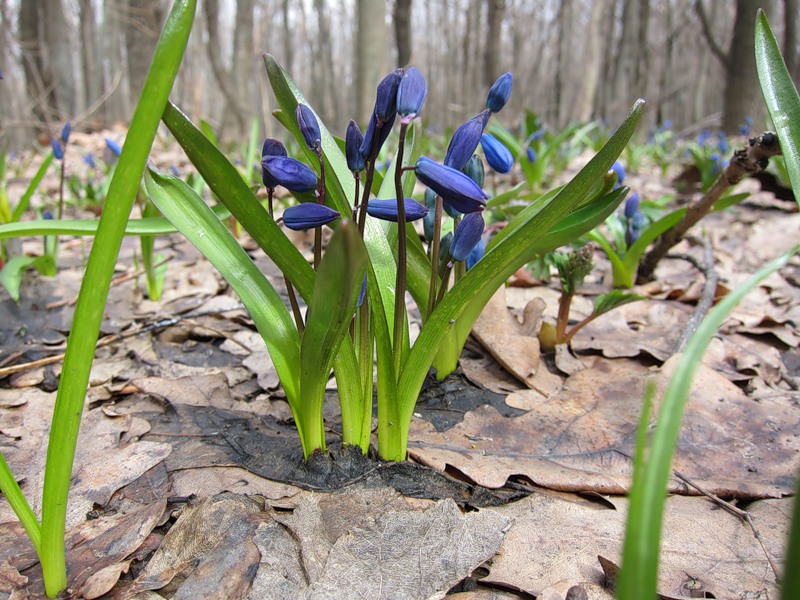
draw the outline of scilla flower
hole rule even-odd
[[[484,151],[484,154],[488,163],[496,172],[503,173],[508,173],[513,165],[514,160],[513,156],[506,146],[491,134],[483,134],[481,138],[481,145]]]
[[[508,101],[510,97],[512,89],[512,74],[508,72],[499,77],[490,88],[487,98],[486,107],[493,113],[497,113],[503,108]]]
[[[627,199],[624,208],[624,215],[626,219],[632,219],[639,210],[640,202],[640,195],[637,193],[632,193]]]
[[[283,214],[283,221],[287,228],[297,231],[311,229],[330,223],[340,217],[340,213],[326,206],[313,202],[307,202],[287,208]]]
[[[367,213],[372,216],[379,219],[394,222],[398,222],[398,204],[396,199],[382,199],[378,200],[369,200],[367,207]],[[414,221],[425,217],[429,212],[427,207],[410,198],[404,199],[405,215],[406,222]]]
[[[262,158],[269,156],[287,156],[287,152],[283,143],[276,139],[270,138],[266,138],[262,147]]]
[[[485,227],[485,222],[481,211],[477,211],[468,214],[464,217],[455,230],[450,248],[450,254],[454,261],[465,261],[470,254],[480,241]]]
[[[487,109],[464,123],[456,129],[448,147],[444,162],[447,166],[460,171],[474,153],[479,143],[488,120],[492,113]]]
[[[321,141],[321,134],[318,122],[312,110],[307,106],[303,104],[298,104],[295,114],[299,129],[308,147],[313,150],[317,149]]]
[[[462,213],[469,213],[483,209],[487,196],[480,187],[465,174],[455,169],[438,163],[426,157],[420,157],[416,164],[416,174],[419,181],[432,189],[442,197],[444,203]]]
[[[418,69],[412,67],[405,72],[400,83],[397,94],[397,112],[402,116],[402,122],[408,123],[419,114],[424,103],[427,93],[427,88],[425,79]]]
[[[262,160],[262,179],[267,189],[273,189],[280,185],[293,192],[302,193],[314,189],[317,185],[317,176],[310,168],[303,163],[293,158],[278,155],[276,156],[265,156]]]
[[[364,160],[359,151],[359,149],[363,142],[364,137],[355,121],[351,120],[348,125],[345,138],[345,150],[346,158],[349,170],[354,173],[362,171],[365,167]]]

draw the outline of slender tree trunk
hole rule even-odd
[[[411,59],[412,51],[411,39],[412,34],[411,27],[411,14],[412,0],[395,0],[394,5],[394,24],[397,52],[397,64],[400,68],[408,65]]]
[[[127,8],[125,34],[126,47],[128,60],[128,70],[131,94],[137,98],[141,91],[148,69],[150,65],[160,30],[161,17],[159,0],[127,0]]]
[[[233,58],[231,72],[231,79],[233,91],[237,98],[239,109],[246,114],[254,114],[259,101],[256,85],[258,80],[252,75],[262,67],[261,61],[257,60],[254,41],[254,13],[255,5],[254,0],[237,0],[236,25],[234,33]]]
[[[486,38],[484,70],[484,82],[487,87],[491,85],[501,74],[501,59],[500,55],[502,22],[503,22],[505,7],[505,0],[488,0],[488,25],[486,29]]]
[[[103,21],[102,26],[103,50],[108,61],[109,75],[109,86],[115,81],[119,82],[104,105],[105,120],[109,123],[130,118],[132,110],[132,106],[130,90],[130,79],[126,76],[128,72],[125,66],[123,56],[123,50],[126,45],[125,39],[126,31],[123,25],[124,16],[127,12],[127,7],[118,0],[105,0],[103,10]]]
[[[288,73],[292,74],[294,73],[293,66],[294,61],[291,30],[292,32],[290,12],[290,0],[283,0],[281,7],[281,11],[283,24],[283,46],[284,58],[283,56],[284,67]]]
[[[80,28],[80,39],[83,80],[83,98],[84,106],[88,107],[99,98],[102,92],[102,73],[97,60],[96,15],[93,0],[79,0]],[[100,122],[96,122],[95,126],[100,126]]]
[[[208,37],[206,46],[208,58],[212,68],[213,75],[224,98],[227,108],[224,112],[222,122],[225,127],[227,118],[233,117],[235,126],[234,136],[240,136],[246,131],[246,127],[242,111],[239,106],[237,96],[232,90],[229,75],[222,61],[222,54],[219,31],[219,0],[204,0],[203,5],[205,14]]]
[[[579,121],[588,121],[593,115],[593,105],[597,90],[603,58],[602,45],[603,39],[602,32],[603,18],[608,9],[608,0],[596,0],[592,5],[586,37],[586,46],[579,92],[575,104],[576,108],[574,117]]]
[[[46,49],[45,62],[45,70],[47,74],[47,79],[52,82],[54,100],[52,107],[57,111],[55,116],[59,120],[66,120],[72,117],[76,111],[76,71],[73,67],[69,36],[71,28],[68,24],[62,0],[43,0],[43,38]]]
[[[357,0],[357,23],[355,57],[356,113],[364,123],[372,107],[375,99],[376,86],[386,73],[386,67],[388,48],[388,38],[386,24],[386,7],[385,2],[372,0]]]
[[[640,66],[641,49],[639,47],[642,15],[641,11],[642,7],[640,2],[632,1],[623,2],[622,31],[616,62],[616,66],[613,90],[613,98],[609,115],[614,123],[620,121],[627,111],[630,100],[644,95]]]
[[[34,117],[44,124],[51,119],[50,115],[52,84],[46,77],[43,60],[44,53],[40,31],[42,5],[37,2],[21,2],[18,18],[18,32],[27,92]]]
[[[571,70],[572,60],[572,51],[574,40],[572,35],[573,13],[573,5],[572,0],[561,0],[557,18],[557,38],[558,42],[554,91],[554,101],[556,120],[559,126],[563,126],[569,119],[565,90],[565,79]]]

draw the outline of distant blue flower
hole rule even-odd
[[[60,137],[61,137],[61,141],[65,144],[67,144],[69,140],[71,132],[71,124],[68,120],[64,125],[62,129]]]
[[[92,153],[86,153],[83,157],[83,161],[89,168],[93,169],[97,169],[97,165],[95,161],[95,159]]]
[[[54,218],[53,214],[52,213],[49,209],[44,209],[42,212],[42,216],[43,220],[53,220]]]
[[[321,140],[321,131],[316,117],[311,109],[307,106],[303,104],[298,104],[296,108],[295,114],[299,129],[308,147],[313,150],[317,148]]]
[[[533,163],[535,162],[537,157],[535,151],[532,147],[528,146],[526,150],[526,157],[528,161],[528,162]]]
[[[482,159],[477,155],[473,155],[467,162],[462,171],[465,174],[471,178],[479,187],[483,188],[485,180],[485,172]]]
[[[372,216],[379,219],[394,222],[398,222],[398,203],[396,199],[368,200],[367,213]],[[405,217],[405,222],[411,222],[425,217],[429,212],[427,207],[410,198],[404,199]]]
[[[619,187],[622,183],[626,175],[624,167],[619,161],[615,161],[610,170],[617,174],[617,181],[614,187],[615,189]]]
[[[404,121],[409,121],[419,114],[424,103],[427,93],[427,87],[425,79],[418,69],[412,67],[406,71],[401,80],[399,86],[397,93],[397,113],[400,114]]]
[[[287,152],[283,143],[276,139],[270,138],[266,138],[262,146],[262,158],[268,156],[287,156]]]
[[[442,196],[443,202],[463,213],[469,213],[483,209],[487,196],[480,187],[465,174],[452,168],[438,163],[426,157],[420,157],[416,164],[416,174],[419,181],[432,189],[438,194]]]
[[[487,133],[482,135],[481,140],[481,145],[484,151],[484,154],[489,165],[496,171],[500,173],[508,173],[513,165],[514,161],[513,155],[502,142],[492,135]]]
[[[712,136],[711,131],[707,129],[703,129],[697,137],[696,141],[698,145],[703,146],[709,141]]]
[[[747,115],[744,117],[745,123],[748,127],[752,127],[753,123],[753,120],[751,116]]]
[[[262,179],[267,189],[273,189],[279,185],[283,186],[291,191],[300,193],[309,191],[315,188],[317,184],[317,175],[305,164],[293,158],[282,156],[267,156],[262,159]]]
[[[301,204],[292,206],[286,209],[283,214],[283,221],[287,228],[297,231],[315,228],[329,223],[340,217],[340,213],[324,205],[313,202],[307,202]]]
[[[746,124],[740,124],[738,130],[739,128],[739,134],[742,136],[747,137],[749,134],[749,126]]]
[[[627,199],[624,208],[624,215],[626,219],[632,219],[635,214],[639,211],[640,201],[640,195],[637,193],[632,193]]]
[[[480,241],[485,227],[485,222],[481,211],[477,211],[465,215],[455,230],[450,248],[450,254],[454,261],[465,261],[468,256]]]
[[[637,241],[645,227],[647,219],[641,211],[637,211],[628,221],[625,234],[626,243],[629,248],[631,246]]]
[[[121,154],[122,150],[121,146],[118,143],[111,139],[106,137],[105,142],[108,149],[109,149],[113,156],[118,158]]]
[[[512,74],[508,72],[499,77],[490,88],[487,98],[486,107],[493,113],[499,112],[505,105],[508,101],[510,97],[512,89]]]
[[[664,121],[663,122],[661,126],[661,131],[666,131],[672,128],[672,121],[668,119]]]
[[[52,152],[55,158],[59,160],[63,159],[64,151],[63,147],[59,141],[55,136],[51,136],[51,146]]]
[[[537,140],[541,138],[545,135],[546,131],[545,127],[540,127],[528,137],[526,141],[530,143]]]
[[[464,168],[465,164],[474,153],[478,145],[491,113],[489,110],[485,110],[471,119],[459,126],[456,130],[449,144],[447,152],[445,157],[444,164],[459,171]]]
[[[4,79],[2,71],[0,71],[0,80],[3,80]]]
[[[173,164],[171,164],[169,168],[170,173],[174,176],[179,178],[180,174],[180,173],[177,167]]]
[[[351,119],[346,130],[345,143],[345,150],[346,158],[349,170],[355,173],[364,170],[365,166],[364,159],[359,151],[359,149],[364,141],[364,137],[355,121]]]
[[[712,174],[716,175],[720,173],[722,169],[722,162],[721,155],[717,153],[712,153],[709,158],[712,162]]]
[[[477,244],[466,258],[466,266],[467,270],[471,269],[484,255],[486,250],[486,243],[482,237]]]
[[[720,154],[725,154],[729,151],[730,147],[727,137],[724,132],[719,132],[718,137],[718,144],[717,146]]]

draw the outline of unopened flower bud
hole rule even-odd
[[[637,193],[632,193],[627,199],[624,208],[624,215],[626,219],[632,219],[639,210],[640,202],[640,195]]]
[[[467,162],[462,171],[464,173],[472,179],[479,187],[483,188],[485,180],[485,172],[482,159],[477,155],[473,155]]]
[[[484,255],[486,250],[486,243],[482,237],[467,257],[465,262],[467,270],[471,269]]]
[[[475,182],[462,172],[438,163],[426,157],[420,157],[416,164],[416,174],[419,181],[432,189],[443,198],[443,202],[461,213],[469,213],[483,209],[487,196]]]
[[[464,168],[465,164],[474,153],[479,143],[485,127],[491,114],[490,110],[486,110],[459,126],[456,130],[449,144],[447,152],[445,157],[444,164],[459,171]]]
[[[418,115],[424,103],[427,93],[426,81],[418,69],[413,67],[406,71],[401,80],[397,94],[397,112],[405,119],[411,120]]]
[[[493,113],[499,112],[505,105],[508,101],[510,97],[512,89],[512,74],[508,72],[499,77],[490,88],[487,98],[486,106]]]
[[[345,138],[345,151],[348,168],[354,173],[362,171],[365,167],[364,159],[359,150],[364,141],[364,137],[355,121],[351,120],[348,125]]]
[[[114,157],[118,157],[121,155],[122,149],[118,143],[113,140],[109,138],[105,138],[105,142],[107,147]]]
[[[399,86],[403,76],[403,71],[399,68],[386,76],[378,85],[374,112],[380,122],[385,123],[394,118],[397,110],[397,95]]]
[[[71,132],[71,124],[68,120],[64,125],[62,129],[60,137],[61,137],[61,141],[65,144],[67,144],[69,140]]]
[[[59,160],[63,159],[64,152],[63,147],[59,141],[55,136],[51,136],[51,146],[52,152],[55,158]]]
[[[309,191],[315,188],[317,184],[317,176],[307,165],[291,157],[279,156],[267,156],[262,159],[262,179],[267,189],[273,189],[280,185],[294,192],[300,193]]]
[[[329,223],[340,217],[340,213],[324,205],[313,202],[307,202],[287,208],[283,214],[283,221],[287,228],[297,231],[315,228]]]
[[[396,199],[382,199],[378,200],[369,200],[367,207],[367,213],[372,216],[379,219],[394,222],[398,222],[398,203]],[[405,222],[411,222],[425,217],[428,213],[427,207],[410,198],[404,199],[405,217]]]
[[[477,211],[465,215],[455,230],[452,242],[450,246],[450,254],[454,261],[465,261],[467,257],[476,246],[481,239],[485,226],[485,222],[481,211]]]
[[[321,141],[321,134],[318,122],[312,110],[307,106],[303,104],[298,104],[295,113],[299,129],[308,147],[313,150],[317,148]]]
[[[262,158],[268,156],[287,156],[286,148],[282,142],[276,139],[270,138],[266,138],[262,147]]]
[[[508,173],[513,165],[514,160],[513,156],[506,146],[491,134],[483,134],[481,138],[481,145],[484,151],[484,154],[488,163],[496,172],[503,173]]]

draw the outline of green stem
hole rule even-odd
[[[563,292],[559,300],[559,307],[557,316],[556,333],[556,343],[564,343],[566,330],[568,324],[570,308],[573,295]]]
[[[435,207],[435,214],[433,238],[430,254],[431,269],[427,311],[426,317],[432,313],[435,306],[435,300],[437,292],[437,285],[439,280],[438,273],[438,257],[440,250],[441,224],[443,205],[442,197],[437,195]]]
[[[402,121],[396,159],[395,178],[395,189],[397,201],[398,219],[397,223],[398,231],[398,249],[395,294],[394,329],[393,336],[393,355],[395,372],[399,374],[403,360],[406,312],[405,301],[406,276],[407,238],[404,199],[404,194],[402,184],[402,164],[408,124]]]
[[[449,281],[450,273],[453,267],[453,263],[452,260],[447,262],[443,272],[441,284],[436,301],[437,306],[443,299],[448,287]]]

